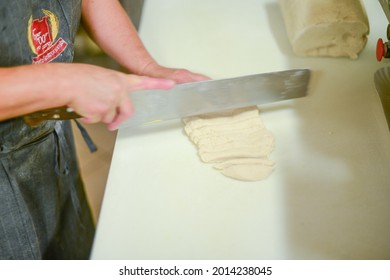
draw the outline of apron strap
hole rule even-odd
[[[65,136],[64,128],[62,122],[56,122],[54,129],[55,134],[57,143],[57,148],[56,152],[57,162],[55,168],[56,173],[60,176],[69,175],[70,169],[65,155],[69,149],[68,143]],[[80,202],[77,195],[76,185],[72,184],[69,185],[70,196],[74,207],[77,213],[80,214],[81,210]]]
[[[77,119],[74,119],[75,122],[83,138],[91,153],[93,153],[97,151],[97,147],[90,136],[87,131]]]

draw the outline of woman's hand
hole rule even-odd
[[[149,77],[126,74],[112,70],[90,65],[80,64],[72,64],[71,66],[73,71],[67,72],[69,84],[69,91],[74,94],[71,94],[67,105],[80,115],[83,116],[82,121],[88,123],[93,123],[102,122],[107,124],[109,130],[113,130],[117,129],[119,125],[133,114],[133,109],[131,101],[128,94],[133,91],[147,89],[168,89],[174,86],[175,82],[169,79],[149,78]]]
[[[164,67],[158,64],[153,61],[147,65],[143,68],[142,75],[145,75],[153,77],[162,78],[173,80],[178,84],[182,83],[195,82],[206,80],[210,80],[211,78],[205,75],[192,72],[188,70],[184,69],[172,68]]]

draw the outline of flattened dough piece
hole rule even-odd
[[[275,166],[275,162],[271,160],[267,159],[255,158],[242,158],[240,159],[236,159],[230,160],[214,165],[214,168],[220,170],[222,174],[228,177],[239,180],[246,181],[256,181],[261,180],[269,176],[272,172]]]
[[[265,157],[269,155],[272,151],[274,147],[274,139],[272,135],[267,133],[259,141],[252,143],[245,143],[248,141],[245,137],[236,139],[234,142],[214,147],[200,147],[198,151],[201,159],[205,162],[220,162],[224,160],[232,159],[237,158],[254,158]]]
[[[184,129],[190,139],[198,148],[198,154],[202,161],[208,163],[214,163],[214,168],[218,170],[225,176],[236,179],[246,181],[255,181],[264,179],[273,171],[275,163],[267,158],[274,148],[274,137],[265,127],[260,118],[258,110],[256,106],[252,107],[242,108],[219,113],[208,114],[182,119],[185,124]]]
[[[360,0],[279,0],[279,4],[281,9],[290,43],[291,43],[294,53],[301,56],[324,56],[339,57],[346,56],[355,59],[366,44],[369,31],[369,22],[363,4]]]
[[[238,109],[215,113],[200,115],[183,119],[183,123],[188,124],[186,127],[188,128],[195,129],[206,126],[209,127],[211,126],[224,124],[226,123],[233,124],[237,122],[241,122],[250,119],[257,119],[259,115],[256,106],[252,106],[250,107],[240,108]]]

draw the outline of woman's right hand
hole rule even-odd
[[[83,116],[82,121],[86,123],[93,123],[102,122],[107,124],[109,130],[113,130],[117,129],[119,125],[133,114],[133,109],[131,101],[128,94],[133,91],[147,89],[169,89],[176,84],[173,80],[162,79],[126,74],[116,71],[96,66],[83,64],[68,64],[73,70],[64,72],[64,76],[68,82],[68,87],[69,99],[66,105],[71,108],[80,115]],[[67,68],[67,64],[63,69]]]

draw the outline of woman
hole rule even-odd
[[[132,115],[132,105],[127,92],[142,89],[168,89],[176,83],[204,80],[208,77],[185,70],[166,68],[157,64],[145,49],[127,15],[117,0],[66,0],[2,0],[0,4],[0,192],[0,259],[85,259],[89,257],[94,233],[94,228],[77,165],[71,128],[68,121],[46,121],[35,127],[30,127],[24,123],[22,116],[43,109],[67,106],[76,111],[86,123],[104,122],[111,131]],[[81,14],[86,28],[91,36],[105,52],[116,60],[132,74],[127,74],[91,65],[72,64],[74,41]]]

